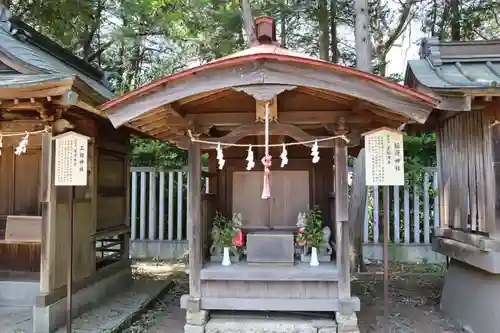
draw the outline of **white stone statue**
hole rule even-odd
[[[299,212],[298,215],[297,222],[296,226],[299,228],[305,227],[306,225],[306,214],[304,211],[303,213]]]
[[[332,253],[333,252],[332,247],[330,243],[331,229],[327,226],[326,225],[323,229],[323,241],[322,248],[320,252],[320,254],[326,256],[330,256]]]

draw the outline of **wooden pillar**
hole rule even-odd
[[[349,235],[349,229],[347,224],[348,220],[348,158],[346,142],[342,139],[336,139],[335,144],[335,205],[336,240],[336,253],[337,265],[339,272],[339,300],[351,299],[350,280]]]
[[[55,259],[56,249],[56,239],[55,200],[55,189],[53,181],[54,166],[54,145],[52,140],[52,136],[49,132],[42,134],[42,157],[41,170],[40,193],[40,199],[42,215],[41,261],[40,276],[40,289],[41,293],[48,293],[54,290]]]
[[[198,302],[197,309],[187,309],[190,310],[199,310],[199,299],[201,295],[200,284],[200,273],[202,266],[202,256],[201,213],[201,153],[199,143],[195,142],[191,142],[189,149],[189,189],[188,212],[187,231],[189,243],[189,293],[191,302]]]

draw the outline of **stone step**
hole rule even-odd
[[[287,315],[271,314],[211,314],[211,318],[206,325],[205,329],[205,333],[337,333],[337,326],[335,320],[327,318],[297,315],[297,314],[291,316]],[[189,325],[186,325],[186,333],[188,333]]]

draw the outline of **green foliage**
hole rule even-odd
[[[420,184],[423,176],[423,168],[436,166],[436,141],[435,133],[421,133],[421,134],[412,136],[410,135],[405,136],[404,141],[405,174],[405,179],[410,183],[414,181],[420,181]]]
[[[241,231],[241,222],[236,214],[231,218],[226,217],[219,212],[215,212],[217,213],[213,219],[212,238],[215,243],[221,248],[228,247],[233,247],[233,239],[237,233]]]
[[[306,212],[306,221],[304,229],[302,233],[298,235],[297,242],[305,242],[306,245],[312,247],[320,248],[323,242],[324,233],[323,232],[323,223],[322,214],[319,206],[315,205],[315,206]]]

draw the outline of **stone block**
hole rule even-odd
[[[297,319],[285,318],[251,318],[227,316],[228,317],[212,319],[207,323],[205,333],[317,333],[318,329],[313,326],[310,321]]]
[[[358,326],[356,314],[352,313],[353,314],[346,314],[336,313],[336,320],[338,329],[337,330],[338,333],[350,333],[358,331]]]
[[[337,333],[337,328],[335,327],[333,328],[320,328],[318,329],[318,333]]]
[[[317,319],[311,320],[311,323],[313,327],[320,329],[324,328],[327,329],[332,329],[330,328],[336,329],[337,325],[334,319],[333,318],[331,319]]]
[[[197,312],[186,311],[186,323],[192,325],[199,326],[203,326],[207,323],[208,319],[208,311],[202,310],[201,310]]]
[[[184,329],[184,333],[205,333],[205,326],[193,325],[189,324],[185,324]]]
[[[294,261],[295,251],[294,236],[293,232],[279,231],[256,231],[248,233],[247,238],[246,250],[247,260],[250,263],[271,263],[288,264],[293,265]]]
[[[351,297],[353,298],[339,300],[339,302],[340,308],[338,312],[342,314],[349,315],[354,313],[358,311],[360,311],[360,301],[358,297]]]

